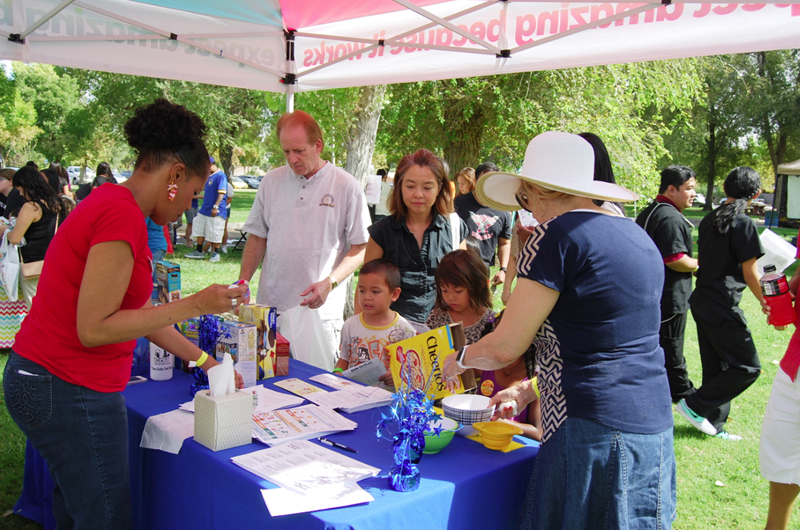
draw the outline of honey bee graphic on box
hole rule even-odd
[[[424,389],[425,384],[430,380],[430,385],[426,392],[436,400],[452,394],[447,390],[442,370],[444,359],[454,353],[453,341],[449,326],[443,326],[433,330],[387,346],[386,351],[395,388],[400,388],[401,384],[408,384],[415,388]],[[461,384],[456,393],[463,393],[465,385]]]

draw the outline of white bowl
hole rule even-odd
[[[445,397],[442,401],[442,406],[445,416],[454,420],[466,426],[474,423],[481,422],[490,421],[495,407],[489,407],[490,397],[468,394],[459,394]]]

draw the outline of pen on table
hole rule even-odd
[[[319,437],[318,440],[322,443],[326,445],[338,448],[354,453],[358,453],[358,451],[352,448],[345,445],[328,439],[323,437]]]

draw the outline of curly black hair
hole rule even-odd
[[[207,177],[210,165],[209,155],[203,141],[207,128],[201,118],[181,105],[174,104],[163,98],[159,98],[149,105],[136,109],[135,114],[125,125],[124,129],[128,143],[138,154],[136,162],[136,168],[148,169],[155,168],[176,159],[186,165],[189,175]]]
[[[34,168],[26,165],[19,169],[14,175],[12,181],[13,186],[22,188],[30,201],[43,205],[53,212],[58,213],[61,209],[61,203],[56,192],[42,174]]]

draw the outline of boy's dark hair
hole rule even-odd
[[[435,308],[446,311],[448,307],[443,298],[441,290],[442,283],[467,289],[470,299],[471,308],[475,311],[482,314],[485,310],[492,307],[492,297],[488,282],[488,271],[486,266],[479,254],[470,250],[457,250],[447,254],[439,263],[435,275],[437,292]]]
[[[381,258],[380,259],[376,259],[364,264],[360,271],[360,275],[369,274],[375,274],[381,276],[385,281],[391,293],[397,288],[401,287],[401,276],[400,271],[396,264],[387,259]]]
[[[475,176],[476,182],[484,174],[486,173],[499,171],[499,167],[492,162],[484,162],[478,166],[475,170]]]
[[[690,167],[679,165],[671,165],[661,171],[661,181],[659,190],[659,194],[665,193],[670,185],[671,185],[678,189],[689,180],[696,177],[695,173]]]

